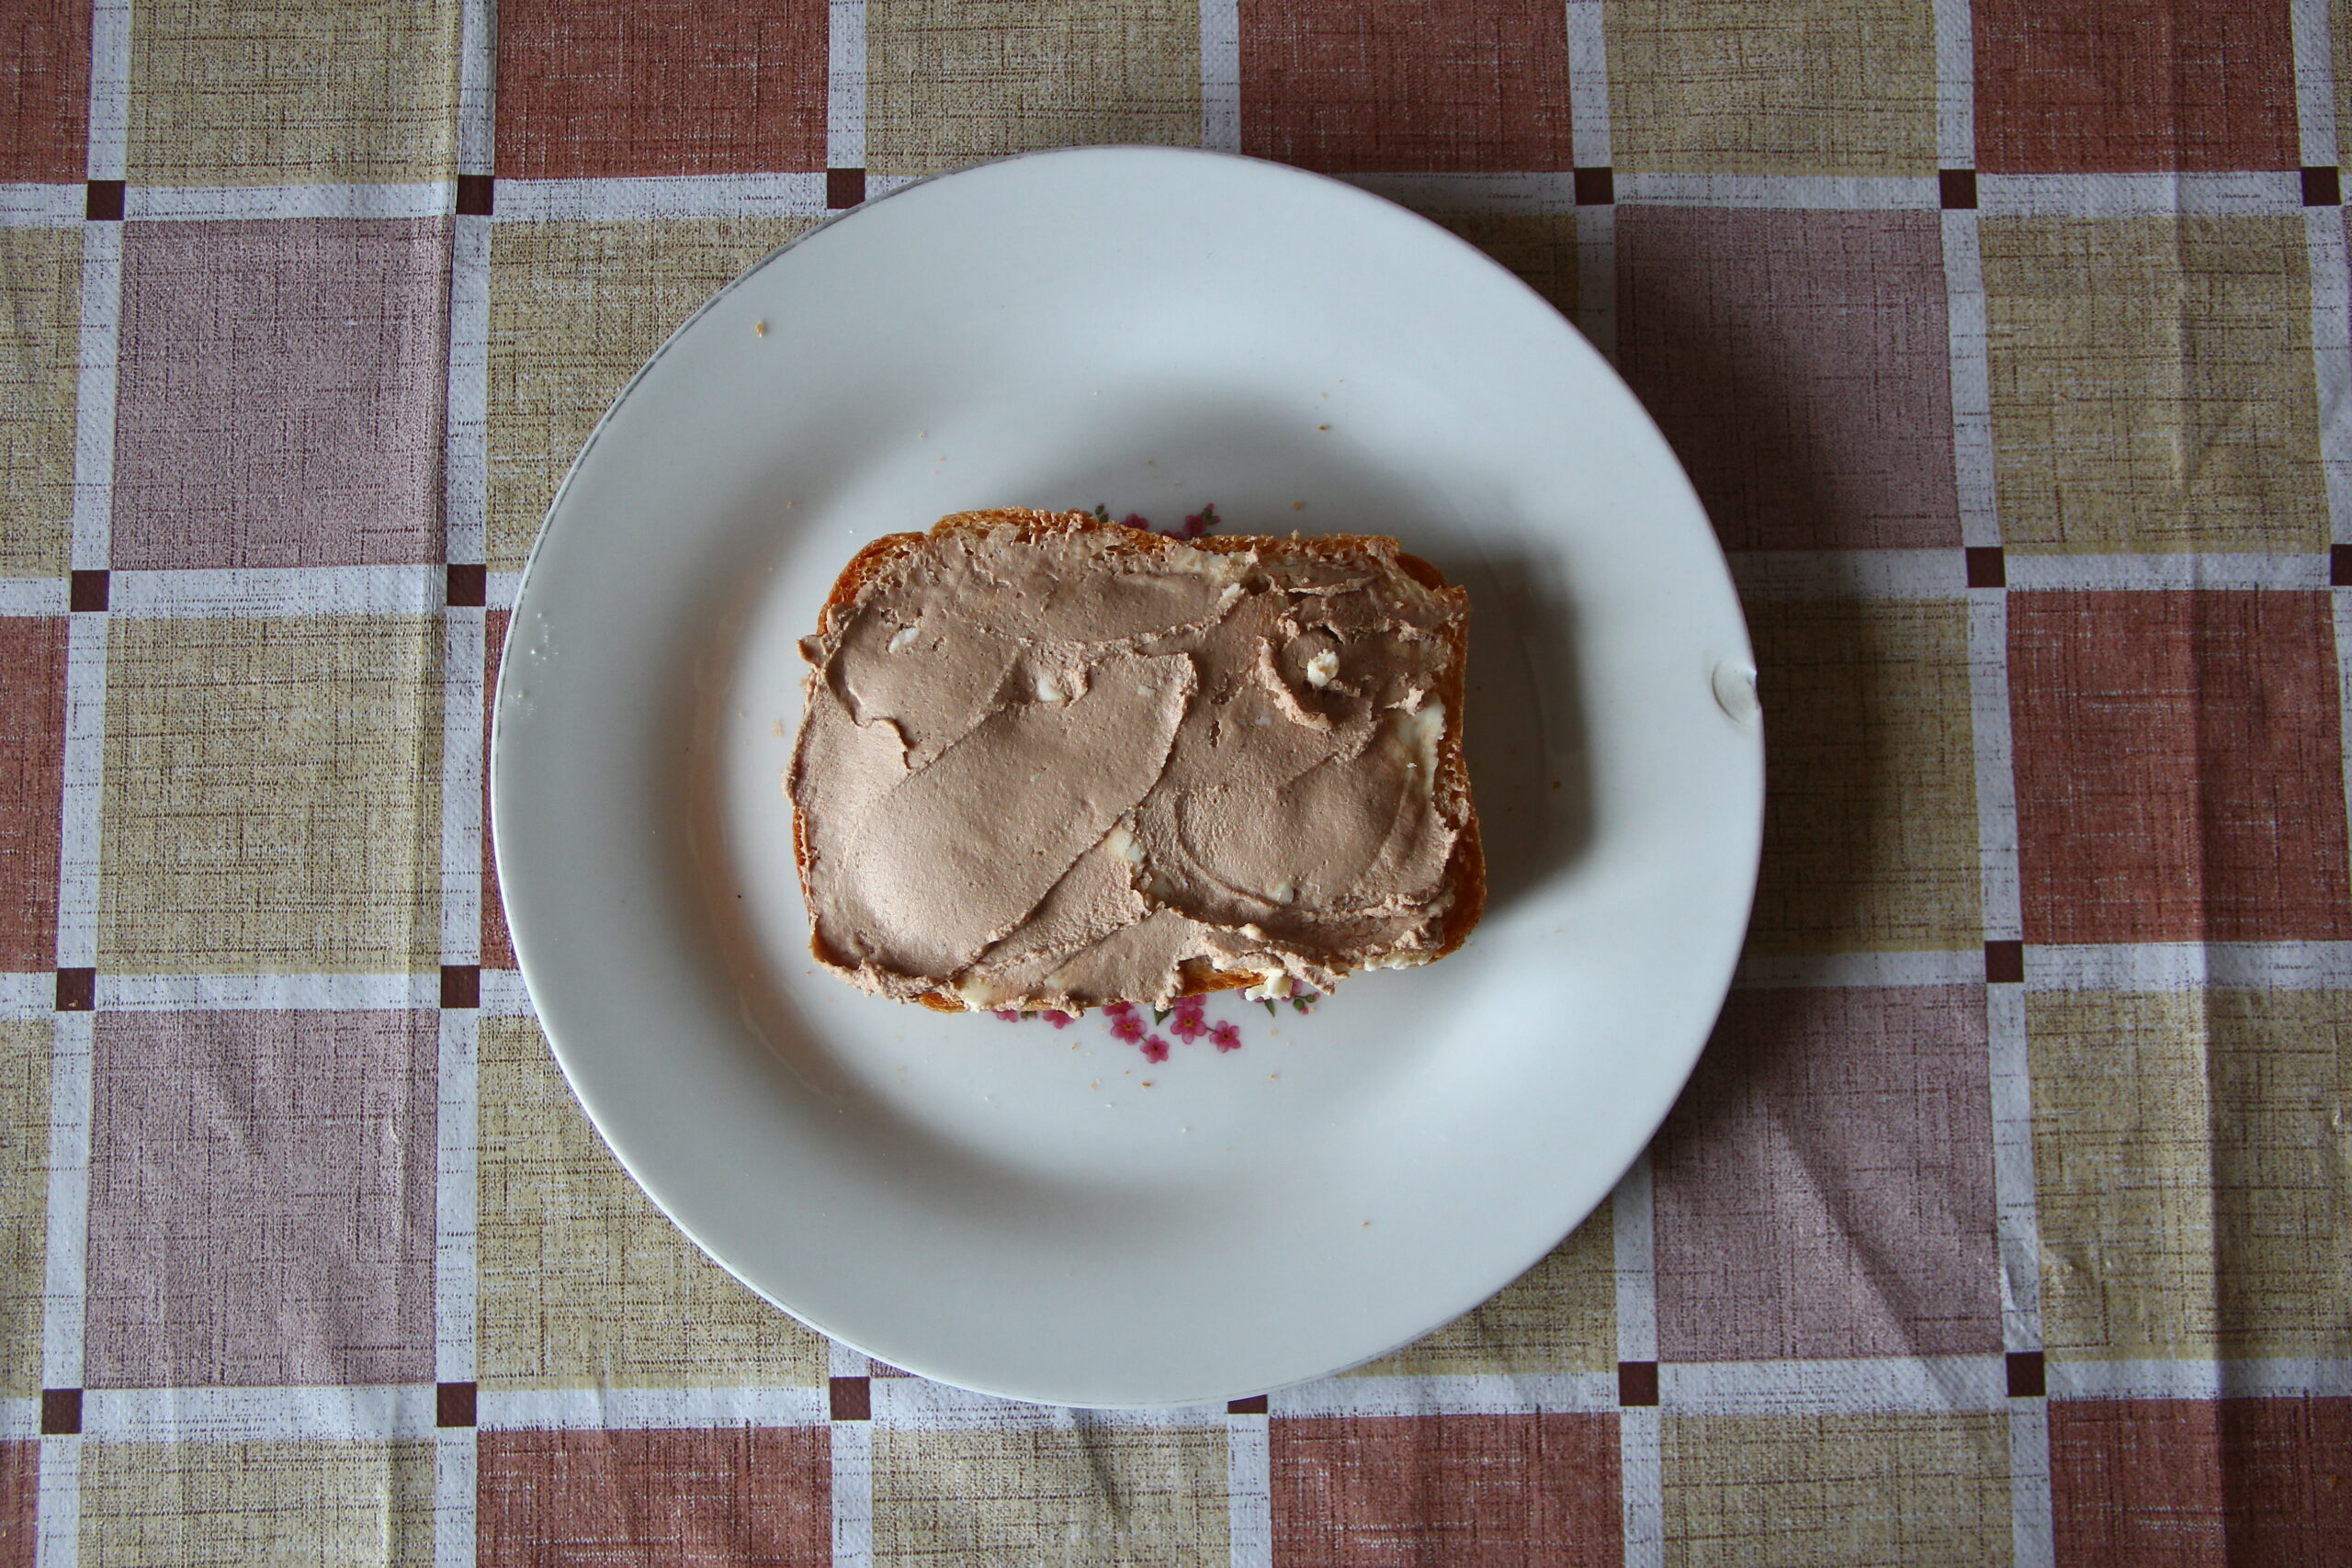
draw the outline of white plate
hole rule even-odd
[[[1533,292],[1445,231],[1349,186],[1259,162],[1183,151],[1113,148],[1025,156],[906,188],[770,257],[709,302],[616,401],[566,481],[526,573],[499,686],[491,771],[501,877],[524,976],[563,1070],[621,1162],[688,1235],[753,1289],[812,1325],[901,1368],[987,1393],[1081,1405],[1188,1403],[1244,1394],[1348,1367],[1410,1340],[1475,1305],[1533,1263],[1600,1202],[1656,1128],[1693,1064],[1729,981],[1752,893],[1760,831],[1761,739],[1744,623],[1713,533],[1664,440],[1602,359]],[[1069,1029],[933,1013],[863,996],[810,965],[780,777],[801,707],[795,643],[857,547],[963,508],[1096,504],[1170,525],[1213,502],[1228,531],[1390,532],[1469,588],[1475,623],[1468,745],[1492,877],[1486,919],[1464,952],[1425,970],[1360,975],[1306,1017],[1219,998],[1209,1017],[1239,1023],[1241,1050],[1182,1043],[1157,1067],[1093,1016]]]

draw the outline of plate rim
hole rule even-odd
[[[526,610],[543,556],[558,535],[557,524],[591,457],[643,383],[698,324],[757,276],[813,239],[912,191],[1011,164],[1129,154],[1248,166],[1323,186],[1335,186],[1439,236],[1499,282],[1566,326],[1586,350],[1627,412],[1648,427],[1680,480],[1730,592],[1729,606],[1751,682],[1755,658],[1747,606],[1731,577],[1727,553],[1681,458],[1613,360],[1600,352],[1577,323],[1522,277],[1464,237],[1383,192],[1342,177],[1242,153],[1190,146],[1120,142],[1026,150],[908,178],[851,208],[831,212],[748,264],[695,307],[631,374],[598,416],[553,491],[514,582],[508,637]],[[1609,1202],[1626,1174],[1645,1156],[1703,1057],[1713,1029],[1702,1031],[1675,1072],[1661,1111],[1609,1183],[1559,1231],[1464,1305],[1373,1353],[1235,1393],[1095,1402],[1065,1400],[934,1373],[868,1352],[857,1337],[785,1301],[720,1253],[633,1165],[579,1082],[568,1049],[545,1021],[526,949],[531,944],[506,896],[514,880],[508,840],[497,833],[502,756],[512,755],[506,737],[516,663],[502,657],[495,690],[489,694],[490,724],[483,765],[487,798],[484,820],[509,940],[539,1034],[563,1076],[566,1089],[633,1185],[701,1254],[769,1306],[832,1341],[916,1375],[989,1397],[1069,1408],[1176,1410],[1272,1393],[1346,1372],[1404,1349],[1476,1309],[1536,1265]],[[1738,881],[1738,930],[1745,934],[1752,922],[1759,879],[1765,806],[1766,726],[1760,710],[1746,728],[1756,777],[1748,861]],[[1736,942],[1719,977],[1709,984],[1716,1017],[1728,999],[1743,942]]]

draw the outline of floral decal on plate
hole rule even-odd
[[[1219,1055],[1241,1050],[1245,1041],[1238,1023],[1231,1021],[1211,1021],[1207,1014],[1210,995],[1178,998],[1168,1010],[1148,1010],[1130,1002],[1114,1003],[1098,1010],[1113,1039],[1138,1049],[1148,1064],[1168,1062],[1177,1045],[1191,1046],[1205,1043]],[[1114,519],[1106,505],[1097,503],[1090,513],[1101,524],[1116,523],[1178,539],[1199,538],[1222,523],[1213,503],[1204,505],[1199,513],[1186,515],[1181,528],[1153,529],[1149,520],[1139,513]],[[1008,1022],[1041,1021],[1058,1032],[1080,1021],[1078,1016],[1059,1010],[1025,1013],[1016,1010],[999,1010],[994,1016]],[[1296,1013],[1306,1014],[1320,998],[1314,992],[1301,992],[1284,999]],[[1267,998],[1261,1003],[1271,1017],[1280,1018],[1283,1002]],[[1240,993],[1229,990],[1215,995],[1238,998]]]

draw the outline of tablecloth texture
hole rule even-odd
[[[7,0],[0,17],[0,1564],[382,1563],[2339,1563],[2352,1559],[2352,874],[2346,857],[2346,657],[2352,654],[2352,357],[2340,130],[2352,108],[2352,6],[2321,0]],[[902,179],[1021,149],[1094,141],[1208,144],[1341,175],[1434,216],[1516,269],[1612,355],[1691,468],[1747,597],[1770,733],[1767,855],[1747,959],[1701,1071],[1649,1155],[1581,1232],[1486,1308],[1364,1372],[1218,1410],[1073,1414],[981,1400],[870,1365],[766,1309],[684,1242],[607,1156],[551,1066],[514,968],[483,840],[484,709],[519,566],[569,458],[635,367],[705,295],[783,241]]]

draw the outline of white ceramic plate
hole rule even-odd
[[[1745,626],[1716,542],[1666,443],[1604,361],[1533,292],[1444,230],[1348,186],[1256,161],[1125,147],[1026,156],[911,186],[808,235],[724,289],[659,352],[603,422],[560,494],[524,579],[498,692],[491,772],[501,878],[525,977],[563,1070],[622,1163],[687,1234],[748,1285],[810,1325],[901,1368],[984,1392],[1080,1405],[1182,1403],[1238,1396],[1348,1367],[1410,1340],[1475,1305],[1538,1259],[1600,1202],[1653,1132],[1692,1066],[1730,977],[1751,898],[1760,831],[1761,741]],[[1492,878],[1486,919],[1464,952],[1428,969],[1361,975],[1306,1015],[1217,998],[1207,1018],[1237,1026],[1240,1050],[1180,1039],[1156,1066],[1096,1015],[1069,1027],[934,1013],[863,996],[811,966],[780,780],[801,705],[796,643],[857,547],[963,508],[1095,505],[1170,525],[1213,502],[1228,531],[1390,532],[1470,589],[1475,630],[1467,742]]]

